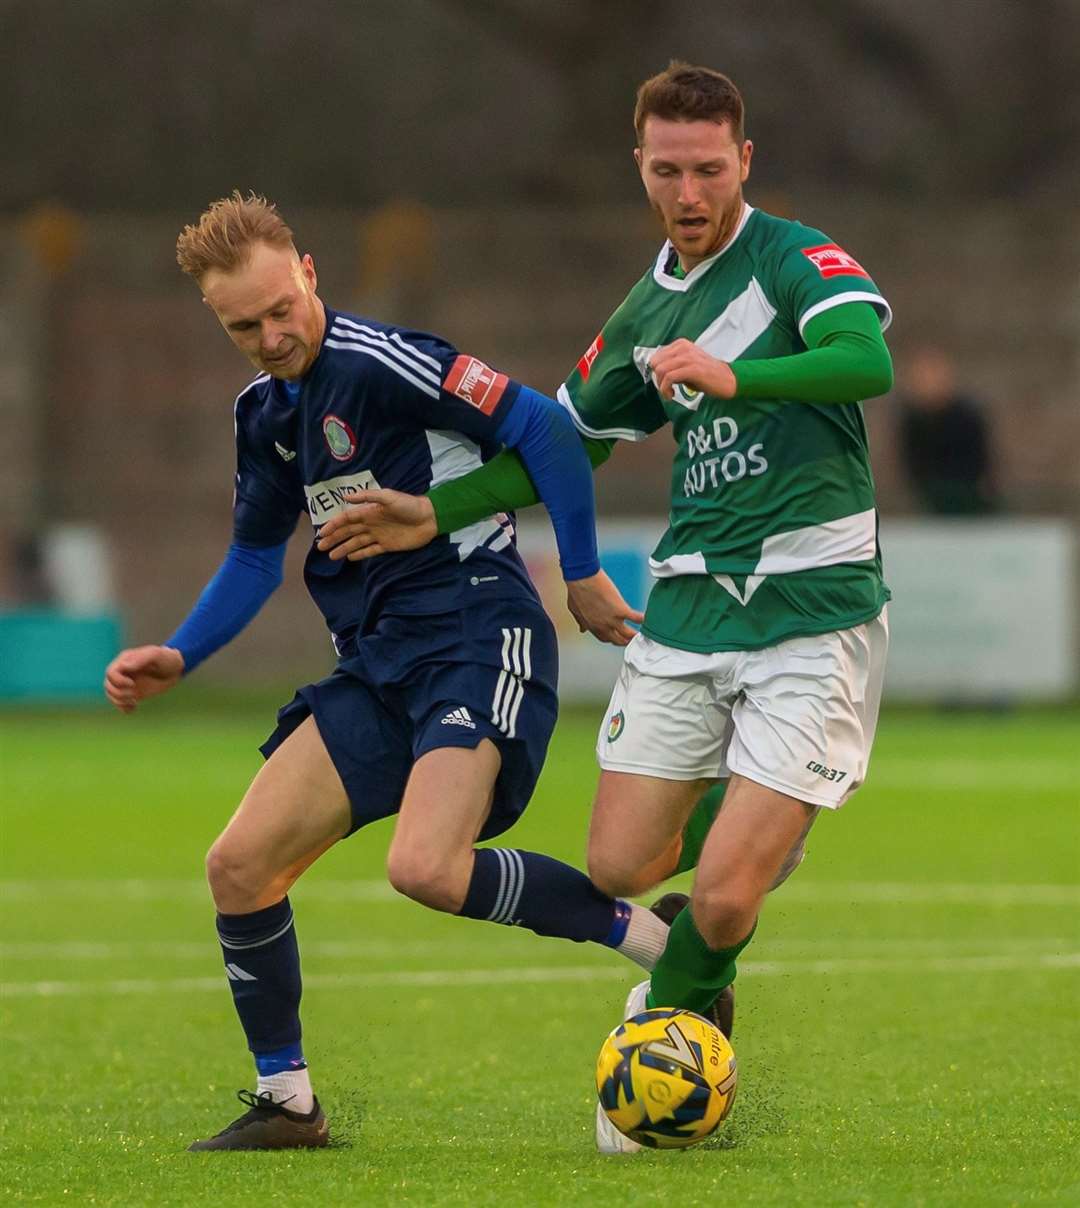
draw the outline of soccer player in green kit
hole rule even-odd
[[[640,633],[630,644],[597,741],[600,775],[589,836],[589,875],[608,894],[637,895],[696,863],[690,904],[678,914],[651,980],[633,988],[626,1015],[654,1005],[709,1011],[735,980],[736,958],[752,937],[764,896],[798,864],[807,832],[821,808],[837,809],[864,780],[875,729],[887,646],[886,602],[862,401],[891,388],[891,359],[881,334],[892,314],[866,269],[822,232],[766,214],[744,202],[754,145],[744,135],[742,97],[726,75],[674,62],[639,88],[635,116],[637,164],[650,202],[668,236],[656,260],[604,326],[558,393],[598,465],[617,439],[640,440],[668,423],[675,442],[669,527],[649,561],[656,582]],[[420,499],[372,492],[322,536],[333,556],[359,558],[417,544],[477,517],[537,500],[515,455],[508,453]],[[597,1142],[602,1152],[625,1153],[637,1149],[598,1113]]]

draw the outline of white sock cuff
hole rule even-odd
[[[648,971],[654,968],[666,946],[670,928],[646,907],[630,903],[631,912],[626,934],[621,944],[617,946],[618,951]]]
[[[302,1114],[307,1114],[313,1109],[314,1099],[308,1068],[289,1070],[269,1075],[258,1075],[256,1093],[271,1092],[274,1102],[283,1106],[288,1110]]]

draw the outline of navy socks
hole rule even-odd
[[[259,1065],[259,1072],[268,1074],[303,1067],[299,1010],[302,989],[298,948],[289,900],[286,896],[280,903],[252,913],[240,915],[217,914],[217,929],[233,999],[251,1051],[269,1067],[265,1071]]]
[[[541,935],[564,938],[577,942],[592,941],[616,948],[625,935],[628,920],[615,901],[600,892],[583,873],[550,857],[516,849],[480,849],[475,852],[474,868],[461,916],[525,927]]]

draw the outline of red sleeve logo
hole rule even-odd
[[[459,355],[452,364],[443,382],[444,389],[477,408],[486,415],[491,416],[503,395],[509,383],[507,375],[495,371],[484,363],[469,355]]]
[[[602,350],[604,345],[603,337],[601,332],[595,339],[577,363],[577,370],[583,381],[587,381],[594,361]]]
[[[802,249],[802,254],[814,264],[822,277],[827,279],[835,276],[848,275],[858,276],[869,279],[870,275],[854,258],[835,244],[827,244],[815,247]]]

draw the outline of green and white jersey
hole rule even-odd
[[[557,394],[581,432],[592,437],[640,440],[670,421],[675,446],[669,526],[649,562],[657,583],[649,597],[644,632],[661,643],[693,651],[757,649],[794,637],[851,627],[877,616],[889,596],[882,578],[876,513],[865,426],[860,404],[815,404],[788,400],[718,399],[679,386],[670,402],[658,393],[647,364],[654,351],[682,336],[724,361],[783,357],[807,351],[802,333],[810,319],[834,306],[863,300],[876,308],[884,329],[892,318],[889,306],[863,267],[821,232],[746,206],[736,231],[722,249],[681,277],[670,243],[614,313]]]

